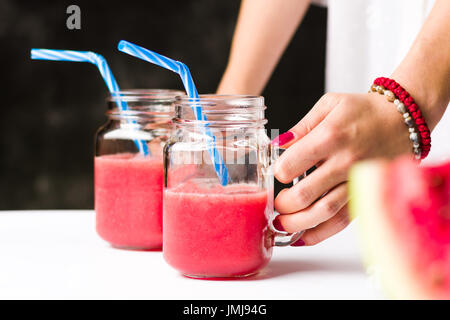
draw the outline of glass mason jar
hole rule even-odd
[[[94,162],[96,227],[97,233],[114,247],[134,249],[160,249],[162,245],[162,202],[163,168],[163,147],[169,136],[172,128],[171,120],[174,114],[173,103],[176,96],[184,92],[173,90],[143,89],[118,92],[108,98],[107,122],[97,131],[95,141],[95,158]],[[126,111],[121,111],[118,106],[124,107],[125,103],[127,107]]]
[[[274,230],[272,223],[274,217],[273,204],[273,186],[274,182],[272,164],[276,154],[265,131],[264,126],[267,121],[264,117],[264,98],[258,96],[222,95],[201,95],[199,99],[191,99],[185,96],[177,97],[175,105],[174,131],[164,149],[164,160],[165,172],[163,206],[163,254],[166,261],[186,276],[198,278],[215,278],[242,277],[255,274],[267,264],[272,254],[272,246],[288,245],[298,240],[301,234],[288,234]],[[224,162],[229,177],[225,187],[221,182],[218,165]],[[204,118],[198,121],[192,107],[202,106]]]

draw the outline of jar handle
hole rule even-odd
[[[275,246],[281,247],[288,246],[296,242],[300,239],[304,232],[304,230],[298,231],[300,232],[291,233],[283,232],[276,230],[272,223],[276,216],[275,214],[274,216],[271,223],[272,232],[273,231],[275,236],[274,245]],[[305,173],[299,177],[294,179],[293,182],[293,186],[306,176],[306,173]]]
[[[270,223],[270,227],[275,236],[274,245],[280,247],[288,246],[296,242],[300,239],[304,232],[304,230],[299,231],[294,233],[289,233],[276,230],[273,224],[273,220],[277,217],[274,214]],[[279,156],[281,150],[282,153],[285,149],[280,148],[272,145],[272,152],[271,159],[272,165]],[[305,173],[298,177],[293,180],[293,186],[297,183],[307,175],[306,171]]]

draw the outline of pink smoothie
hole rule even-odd
[[[248,275],[256,272],[266,265],[271,256],[272,239],[268,226],[268,221],[272,208],[268,209],[269,195],[268,191],[260,191],[256,186],[244,184],[237,185],[208,187],[204,184],[190,181],[174,188],[164,191],[164,234],[163,239],[164,257],[168,263],[185,275],[204,277],[227,277]]]
[[[95,158],[95,205],[97,228],[98,234],[105,240],[117,247],[143,249],[160,249],[162,245],[162,200],[163,166],[162,159],[124,153],[120,154],[101,156]]]

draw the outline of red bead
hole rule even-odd
[[[414,99],[413,101],[412,97],[409,96],[405,99],[404,104],[409,107],[413,102],[414,104]]]
[[[414,103],[409,106],[408,107],[409,112],[412,113],[417,111],[418,109],[418,108],[417,104]]]
[[[400,95],[403,91],[400,87],[396,87],[398,88],[394,89],[394,93],[398,98]]]
[[[394,91],[398,86],[395,84],[397,83],[391,82],[388,87],[389,90]]]
[[[413,118],[416,119],[422,118],[422,114],[420,110],[418,110],[412,114]]]
[[[399,99],[403,102],[405,101],[408,96],[408,93],[405,91],[401,91],[403,92],[399,95]]]

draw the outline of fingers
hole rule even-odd
[[[339,140],[339,134],[337,129],[335,130],[332,125],[322,122],[322,124],[317,127],[307,135],[284,151],[284,152],[277,160],[274,165],[274,175],[281,183],[289,183],[295,178],[302,174],[313,166],[329,157],[334,151],[338,149],[341,143]]]
[[[277,138],[274,141],[276,145],[281,146],[287,148],[292,145],[297,141],[305,136],[315,128],[328,114],[331,110],[337,103],[339,98],[338,94],[331,93],[327,93],[320,98],[309,112],[293,127],[287,132],[281,135],[280,134],[281,139]]]
[[[275,144],[287,149],[274,164],[274,175],[281,183],[288,183],[305,172],[316,164],[318,169],[294,186],[281,192],[275,200],[275,208],[281,213],[273,223],[290,233],[303,230],[307,230],[296,245],[312,245],[318,243],[340,231],[348,225],[347,204],[346,176],[347,172],[346,168],[351,160],[345,152],[337,156],[345,140],[344,131],[339,122],[333,121],[333,117],[327,117],[334,108],[339,105],[342,99],[340,94],[326,94],[320,99],[309,113],[295,126],[288,133],[282,134]],[[336,159],[340,159],[339,163]]]
[[[277,217],[278,222],[274,224],[281,226],[286,231],[292,233],[313,228],[326,221],[333,218],[348,202],[346,186],[346,183],[342,183],[330,191],[322,198],[307,209],[295,213],[287,214],[282,214]]]
[[[288,183],[297,177],[333,152],[340,142],[340,134],[342,130],[324,120],[332,109],[339,104],[341,94],[329,94],[325,95],[320,99],[309,113],[295,126],[289,131],[276,138],[273,143],[283,146],[286,150],[275,163],[274,168],[274,175],[281,183]]]
[[[342,165],[335,163],[337,160],[331,159],[322,164],[315,170],[293,186],[282,190],[277,196],[274,203],[277,211],[281,214],[297,212],[308,207],[325,193],[346,180],[346,171],[342,169]],[[345,194],[345,188],[339,188],[339,190],[344,189]],[[336,193],[335,189],[332,194]],[[319,200],[323,201],[324,199]]]
[[[317,244],[325,240],[341,231],[350,224],[350,220],[347,209],[347,205],[345,205],[339,212],[330,219],[320,224],[316,227],[308,230],[304,233],[298,245],[305,245],[309,246]],[[293,246],[297,246],[294,243]]]

